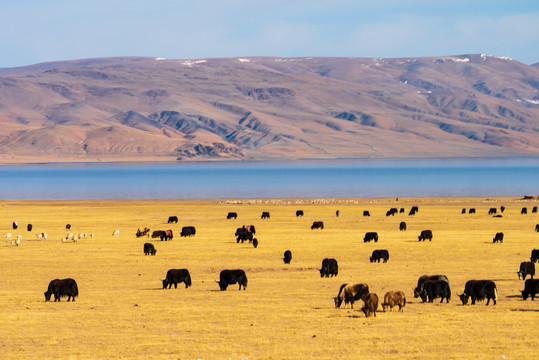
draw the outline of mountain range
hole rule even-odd
[[[438,157],[502,157],[539,155],[539,64],[529,65],[504,57],[481,54],[412,58],[287,58],[265,57],[221,58],[187,60],[135,57],[102,58],[52,62],[14,68],[0,68],[0,163],[50,162],[229,160],[267,160]]]

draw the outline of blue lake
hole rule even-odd
[[[451,158],[443,159],[371,160],[279,162],[239,162],[131,164],[56,164],[0,165],[0,199],[154,199],[161,198],[180,199],[221,198],[382,197],[471,196],[512,196],[535,195],[539,194],[539,158],[473,158]]]

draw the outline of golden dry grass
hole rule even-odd
[[[525,359],[534,357],[539,345],[539,301],[524,301],[518,296],[523,287],[516,274],[520,261],[528,261],[531,249],[539,247],[539,236],[533,229],[539,221],[537,214],[520,215],[521,207],[535,204],[508,198],[446,198],[440,199],[370,199],[319,201],[302,200],[246,202],[239,204],[221,203],[217,200],[189,201],[0,201],[0,232],[24,235],[21,247],[12,247],[5,239],[0,240],[1,277],[0,288],[0,348],[3,358],[73,358],[77,359],[146,358],[181,359],[441,359]],[[388,290],[403,290],[409,300],[404,312],[379,312],[376,318],[364,318],[359,301],[353,309],[335,309],[332,299],[343,282],[365,282],[381,299]],[[450,279],[452,298],[449,304],[423,304],[413,297],[412,290],[421,274],[445,273]],[[468,279],[493,279],[498,286],[499,300],[496,306],[475,305],[461,306],[457,296]],[[75,303],[44,301],[43,293],[51,279],[68,277],[76,278],[80,294]],[[135,238],[138,226],[149,226],[152,230],[172,228],[176,236],[171,242],[151,241],[157,249],[157,256],[143,256],[142,247],[147,238]],[[235,284],[222,293],[214,281],[224,268],[243,268],[250,282],[246,291],[238,291]],[[161,281],[169,268],[188,268],[194,284],[189,288],[162,290]],[[244,224],[256,224],[259,247],[235,243],[234,230]],[[321,279],[318,271],[323,257],[335,257],[339,263],[339,276]],[[66,223],[72,223],[74,232],[94,233],[96,237],[62,244]],[[418,204],[420,213],[412,217],[405,214],[386,218],[385,211],[392,206],[409,208]],[[369,263],[370,252],[378,248],[389,249],[390,258],[387,264]],[[189,239],[179,237],[181,226],[195,225],[198,235]],[[417,236],[422,229],[433,229],[433,242],[418,243]],[[501,219],[488,216],[487,209],[502,205],[507,208]],[[379,243],[362,243],[366,231],[378,231]],[[292,264],[284,266],[282,256],[286,248],[293,252]],[[492,238],[497,231],[505,232],[504,244],[492,244]],[[323,220],[326,229],[310,231],[313,220]],[[460,215],[462,207],[476,207],[477,215]],[[165,224],[169,215],[179,215],[180,222],[171,226]],[[408,223],[408,231],[400,232],[397,226],[402,219]],[[225,220],[228,211],[237,211],[238,220]],[[18,220],[21,226],[17,231],[11,230],[11,220]],[[47,232],[48,240],[36,240],[37,232]],[[261,221],[261,211],[269,211],[272,219]],[[295,218],[297,208],[305,210],[304,218]],[[122,230],[120,237],[111,237],[115,228]],[[371,210],[371,217],[362,217],[363,209]],[[33,232],[26,232],[26,223],[33,223]]]

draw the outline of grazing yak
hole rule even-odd
[[[366,317],[371,317],[369,316],[373,315],[376,317],[376,312],[378,308],[379,299],[378,298],[377,294],[373,293],[370,293],[365,296],[364,303],[364,307],[361,309],[364,313]]]
[[[506,208],[502,205],[501,207],[500,205],[500,212],[503,213],[505,209]]]
[[[169,269],[166,275],[166,279],[162,280],[163,289],[169,288],[170,289],[173,284],[176,289],[178,284],[184,282],[186,288],[192,285],[190,274],[187,269]]]
[[[381,259],[382,261],[383,259],[383,263],[387,262],[389,258],[389,254],[388,250],[382,249],[376,249],[378,250],[373,250],[373,251],[370,257],[370,262],[372,263],[376,261],[379,263]]]
[[[486,305],[489,305],[490,300],[492,299],[494,305],[496,305],[497,297],[497,290],[496,286],[494,282],[490,280],[470,280],[466,282],[465,287],[463,294],[458,295],[461,300],[463,305],[467,304],[469,297],[471,297],[472,301],[471,305],[475,305],[476,300],[479,301],[483,301],[487,297],[487,301]]]
[[[539,293],[539,279],[529,279],[525,281],[525,290],[521,291],[523,299],[524,300],[526,300],[530,295],[531,297],[532,302],[533,301],[536,294]]]
[[[149,237],[150,235],[150,228],[146,227],[141,227],[137,229],[136,235],[137,239],[138,237],[147,236]]]
[[[378,236],[377,232],[366,232],[363,241],[366,242],[375,241],[373,242],[378,242]]]
[[[72,300],[75,301],[75,297],[78,296],[78,288],[77,284],[75,280],[71,278],[64,279],[56,279],[49,282],[48,289],[44,294],[45,296],[45,301],[49,301],[52,295],[54,295],[54,301],[60,301],[61,297],[68,297],[68,301]]]
[[[461,212],[461,214],[466,214],[466,208],[463,208]]]
[[[149,243],[145,243],[143,249],[145,255],[154,255],[156,254],[156,250],[153,244]]]
[[[521,210],[521,214],[527,214],[527,208],[525,207],[524,206]]]
[[[196,234],[196,230],[194,226],[183,226],[180,235],[182,237],[188,237],[195,236]]]
[[[253,238],[253,239],[252,243],[254,248],[257,248],[258,244],[258,242],[257,238]]]
[[[245,228],[243,227],[239,228],[238,227],[235,233],[237,243],[247,241],[252,242],[253,238],[253,234]]]
[[[492,215],[497,213],[497,209],[495,208],[490,208],[488,212],[488,215]]]
[[[396,208],[391,208],[386,212],[386,216],[393,216],[398,213],[398,209]]]
[[[324,258],[322,262],[322,266],[320,270],[320,276],[323,277],[337,276],[338,274],[338,265],[337,261],[333,258]]]
[[[304,216],[304,211],[302,210],[297,210],[296,213],[296,217],[300,217]]]
[[[177,223],[178,221],[178,217],[176,216],[169,216],[167,223]]]
[[[494,238],[493,239],[493,243],[494,243],[498,242],[503,243],[503,240],[504,236],[503,232],[499,232],[497,233],[496,233]]]
[[[442,304],[445,297],[447,304],[450,300],[451,296],[451,292],[450,287],[448,282],[444,280],[429,280],[423,283],[423,290],[420,296],[423,302],[427,302],[432,303],[435,298],[441,298],[441,302]]]
[[[476,209],[474,208],[470,208],[468,212],[470,214],[475,214],[476,213]]]
[[[521,262],[519,271],[517,272],[519,279],[525,280],[527,275],[531,275],[532,280],[535,274],[535,266],[534,262],[529,261],[531,262]]]
[[[65,226],[66,231],[71,230],[71,224],[66,224],[66,228]]]
[[[539,261],[539,249],[533,249],[531,252],[531,254],[530,261],[535,263],[538,259]]]
[[[324,223],[321,221],[314,221],[311,227],[311,230],[316,229],[324,229]]]
[[[156,230],[152,232],[151,238],[160,238],[161,241],[165,241],[172,240],[173,238],[173,234],[172,230]]]
[[[539,232],[539,224],[536,224],[535,228],[535,232]]]
[[[286,250],[284,253],[283,258],[284,263],[286,264],[290,264],[292,258],[292,254],[290,250]]]
[[[369,217],[370,216],[370,212],[366,210],[363,211],[363,216],[365,217]]]
[[[532,213],[537,213],[538,211],[538,207],[536,206],[535,205],[532,209]]]
[[[412,206],[408,215],[411,216],[415,215],[418,211],[418,209],[419,211],[418,206]]]
[[[406,231],[407,227],[406,223],[404,222],[400,222],[399,226],[399,230],[402,231]]]
[[[422,230],[419,236],[418,237],[418,241],[424,241],[428,239],[429,241],[433,241],[432,240],[433,235],[431,230]]]
[[[336,217],[339,217],[340,213],[340,210],[336,210]]]
[[[392,311],[392,307],[399,306],[399,311],[402,312],[406,304],[406,300],[405,295],[402,291],[390,291],[385,294],[384,299],[384,303],[383,301],[382,306],[384,313],[389,306],[390,311]]]
[[[237,219],[237,213],[235,212],[230,212],[228,213],[226,218],[229,219]]]
[[[449,283],[448,279],[446,275],[422,275],[418,280],[417,287],[413,290],[414,292],[414,298],[418,298],[423,291],[423,287],[425,282],[431,280],[441,280],[445,281]]]
[[[247,240],[250,242],[254,241],[253,240],[253,235],[256,234],[256,230],[254,225],[245,225],[242,227],[237,229],[235,233],[237,243],[241,241],[242,243]]]
[[[16,230],[18,227],[18,223],[17,221],[13,221],[12,226],[13,230]]]
[[[32,231],[33,226],[31,225],[33,224],[27,224],[27,231]]]
[[[269,219],[270,217],[270,213],[268,212],[262,212],[261,217],[261,219]]]
[[[219,285],[221,291],[225,291],[229,285],[239,283],[239,290],[241,290],[241,286],[245,291],[247,284],[247,278],[244,270],[237,269],[235,270],[222,270],[220,273],[220,280],[216,281]]]
[[[349,302],[352,310],[355,301],[360,300],[364,300],[369,292],[369,288],[367,284],[363,283],[359,283],[355,284],[342,284],[339,291],[338,295],[334,299],[335,307],[339,309],[344,299],[344,309]]]

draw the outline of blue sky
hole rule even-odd
[[[539,63],[539,0],[452,0],[375,0],[371,1],[349,0],[286,0],[206,0],[191,1],[173,0],[0,0],[0,67],[14,67],[49,61],[116,56],[144,56],[183,59],[218,57],[274,56],[287,57],[312,56],[367,57],[411,57],[483,53],[509,57],[527,64]]]

